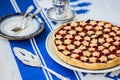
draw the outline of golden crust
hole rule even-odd
[[[111,60],[106,63],[88,63],[82,62],[76,59],[69,57],[71,56],[66,56],[62,53],[58,51],[56,46],[55,45],[53,41],[53,45],[52,45],[55,52],[58,57],[65,62],[71,65],[82,68],[92,70],[105,69],[110,68],[116,66],[120,64],[120,57],[114,58],[116,59]]]
[[[93,63],[91,63],[83,62],[86,61],[88,58],[87,57],[84,59],[85,56],[82,57],[82,60],[85,60],[83,61],[79,61],[81,60],[76,59],[76,57],[80,56],[76,54],[71,56],[68,56],[64,54],[57,50],[59,49],[57,48],[54,39],[55,41],[55,35],[53,38],[53,45],[52,46],[55,53],[60,59],[69,64],[74,66],[86,69],[93,70],[105,69],[110,68],[115,66],[120,65],[120,57],[115,56],[117,57],[113,56],[115,55],[108,56],[113,60],[109,60],[109,61],[106,60],[106,58],[101,56],[100,60],[101,59],[103,61],[107,61],[107,62],[102,62],[104,63],[100,62],[100,63],[95,62],[97,59],[93,57],[90,59]],[[56,34],[58,30],[59,30],[63,27],[61,25],[56,31],[54,34]],[[107,54],[108,52],[105,48],[103,51],[104,54]],[[82,34],[79,35],[86,37],[85,36],[85,34],[88,34],[86,33]],[[106,38],[107,38],[110,36],[106,35],[102,35]],[[104,47],[108,47],[108,44],[104,44],[103,47],[106,46]],[[112,48],[114,47],[110,47],[110,50],[114,49]],[[95,57],[97,55],[98,57],[98,54],[94,54]],[[96,44],[96,41],[93,41],[93,44],[95,42]],[[100,41],[102,40],[98,41],[98,42],[102,42]],[[78,49],[83,50],[81,48]],[[82,44],[85,45],[85,44],[86,43]],[[86,46],[88,46],[87,43]],[[101,49],[100,46],[99,49]],[[84,49],[86,49],[85,47]],[[70,52],[69,54],[71,54]],[[92,52],[91,54],[93,54]],[[115,31],[115,28],[114,29]]]

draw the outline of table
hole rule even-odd
[[[72,80],[119,80],[120,78],[120,70],[112,72],[105,73],[99,74],[93,74],[81,72],[76,71],[68,69],[62,66],[57,63],[49,56],[45,45],[46,39],[48,35],[56,26],[61,24],[61,23],[53,21],[52,21],[48,18],[46,14],[46,10],[52,6],[51,3],[51,1],[47,0],[5,0],[1,0],[0,7],[0,17],[1,17],[8,14],[18,12],[24,12],[29,5],[34,5],[35,9],[36,8],[42,7],[42,13],[41,11],[38,15],[44,22],[44,27],[45,27],[41,34],[33,38],[27,39],[29,40],[17,41],[11,41],[0,37],[0,80],[59,80],[59,79],[44,69],[32,67],[25,65],[20,61],[18,60],[14,54],[13,49],[15,47],[19,47],[27,50],[31,52],[36,54],[39,57],[42,64],[43,65],[61,74],[66,77],[68,77]],[[106,20],[111,22],[120,26],[120,14],[119,16],[120,12],[119,10],[120,8],[119,3],[120,1],[118,0],[110,0],[112,1],[104,0],[99,0],[101,1],[95,0],[71,0],[70,5],[71,9],[75,10],[77,15],[76,16],[74,20],[80,20],[93,19]]]

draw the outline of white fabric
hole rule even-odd
[[[91,19],[100,20],[104,20],[108,21],[112,23],[120,26],[120,0],[81,0],[81,2],[87,2],[85,1],[92,3],[92,5],[89,5],[91,6],[85,8],[85,7],[82,9],[88,9],[89,11],[89,12],[85,14],[81,14],[76,16],[75,20],[82,20]]]
[[[19,72],[17,65],[14,59],[13,53],[11,51],[10,45],[8,40],[5,39],[0,37],[0,80],[22,80],[22,79]]]

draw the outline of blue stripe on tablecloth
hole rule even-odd
[[[45,76],[43,73],[42,69],[38,68],[34,68],[29,66],[27,66],[23,64],[15,57],[20,71],[21,75],[23,79],[24,80],[32,79],[33,80],[37,80],[35,79],[39,80],[43,79],[41,80],[47,80],[45,79],[50,80],[51,80],[53,79],[48,76]],[[33,49],[34,44],[32,47],[33,40],[32,42],[32,39],[28,40],[20,41],[10,41],[11,47],[12,48],[16,46],[19,47],[26,49],[33,53],[35,53],[35,51]],[[30,1],[29,4],[26,4],[28,2],[26,2],[20,1],[22,2],[18,1],[21,2],[16,4],[20,6],[21,9],[20,10],[22,11],[20,12],[25,12],[21,10],[22,9],[25,9],[26,10],[27,7],[32,4],[32,0],[30,4]],[[14,8],[18,13],[19,9],[17,9],[17,6],[15,9],[16,3],[15,0],[11,0],[12,5],[13,3]],[[27,5],[23,5],[22,4],[22,3],[23,3]],[[45,71],[44,69],[45,74],[49,75],[45,72]],[[38,53],[36,50],[36,55]],[[44,30],[42,33],[43,35]],[[26,8],[24,7],[26,6]]]
[[[45,27],[42,33],[34,38],[30,39],[31,40],[15,41],[10,41],[11,48],[16,47],[24,48],[25,49],[33,53],[36,53],[37,53],[40,58],[40,54],[42,55],[44,59],[46,64],[47,64],[47,68],[48,67],[63,75],[67,77],[69,77],[73,80],[76,80],[76,78],[72,70],[67,69],[63,67],[60,65],[59,65],[51,59],[46,50],[45,44],[46,38],[50,31],[50,29],[49,29],[47,24],[45,22],[44,26],[45,24]],[[33,67],[27,66],[22,63],[15,57],[16,61],[20,71],[21,75],[23,79],[24,80],[46,80],[45,75],[43,72],[43,70],[39,68],[35,68]],[[21,12],[24,12],[29,5],[33,4],[32,1],[28,3],[29,2],[25,1],[16,0],[17,3],[19,1],[19,3],[16,4],[18,5]],[[51,80],[52,80],[53,77],[53,80],[59,80],[54,76],[52,74],[52,78],[50,78],[50,75],[48,79]],[[15,4],[14,0],[10,0],[14,3],[13,6],[15,6],[14,4]],[[41,17],[42,19],[42,17],[39,13],[39,17]],[[37,46],[38,50],[37,50],[35,46]],[[35,50],[34,50],[33,45],[35,48]],[[47,75],[49,75],[48,72]],[[18,11],[20,10],[15,10]],[[44,63],[43,65],[45,65]],[[35,51],[36,50],[36,52]]]
[[[14,13],[14,10],[11,6],[11,4],[9,0],[1,0],[0,5],[0,17],[4,16],[10,13]],[[3,6],[4,6],[4,7],[3,8]]]
[[[33,53],[36,53],[40,58],[40,54],[42,55],[45,61],[46,64],[47,62],[47,66],[54,70],[55,68],[57,72],[57,69],[58,71],[58,72],[62,72],[63,74],[63,71],[65,75],[66,73],[65,77],[67,75],[72,77],[75,74],[71,74],[72,71],[60,66],[61,65],[59,65],[50,58],[46,50],[45,43],[46,38],[50,31],[49,28],[48,28],[46,23],[44,24],[45,26],[45,28],[42,33],[34,38],[30,39],[31,40],[16,41],[10,41],[11,48],[16,47],[24,48],[25,49]],[[23,79],[24,80],[30,80],[28,79],[37,80],[44,80],[49,79],[47,80],[52,80],[52,79],[53,78],[53,80],[58,80],[55,76],[50,77],[52,75],[48,73],[45,73],[50,76],[48,76],[47,77],[49,78],[46,78],[45,74],[44,75],[43,70],[39,68],[36,68],[25,65],[22,63],[15,57],[15,59],[19,68],[21,75]],[[19,9],[15,8],[16,6],[16,3],[13,1],[15,1],[15,0],[12,0],[11,0],[12,4],[13,5],[16,12],[24,12],[29,5],[33,4],[32,2],[28,4],[26,0],[26,3],[24,0],[24,2],[22,1],[18,3],[17,4],[19,7]],[[37,44],[37,48],[39,48],[38,50],[36,49],[35,44]],[[41,18],[43,17],[39,14],[39,15]],[[46,65],[42,62],[44,66]],[[16,1],[17,2],[18,1],[20,0],[16,0]],[[32,47],[34,46],[35,48]],[[54,65],[55,65],[56,65],[55,67]],[[54,67],[53,69],[53,65]],[[69,71],[69,75],[68,73]],[[58,69],[59,68],[59,70]]]

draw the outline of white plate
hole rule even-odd
[[[20,20],[23,16],[23,13],[16,13],[12,14],[9,14],[0,18],[0,36],[1,36],[10,40],[23,40],[28,39],[32,37],[36,36],[42,32],[44,27],[43,21],[37,16],[34,17],[26,23],[26,25],[25,29],[21,30],[22,31],[16,32],[12,31],[12,29],[14,29],[18,24],[19,22],[20,24]],[[30,15],[31,14],[27,15],[30,16]],[[25,19],[27,20],[26,17]]]
[[[52,59],[58,63],[59,64],[69,69],[82,72],[91,73],[103,73],[115,71],[120,69],[120,66],[117,66],[112,68],[101,70],[89,70],[85,69],[72,66],[64,62],[60,59],[59,60],[59,56],[58,58],[57,56],[52,48],[52,41],[54,34],[54,33],[56,29],[52,31],[51,31],[48,36],[46,40],[46,48],[48,52],[48,53]]]

